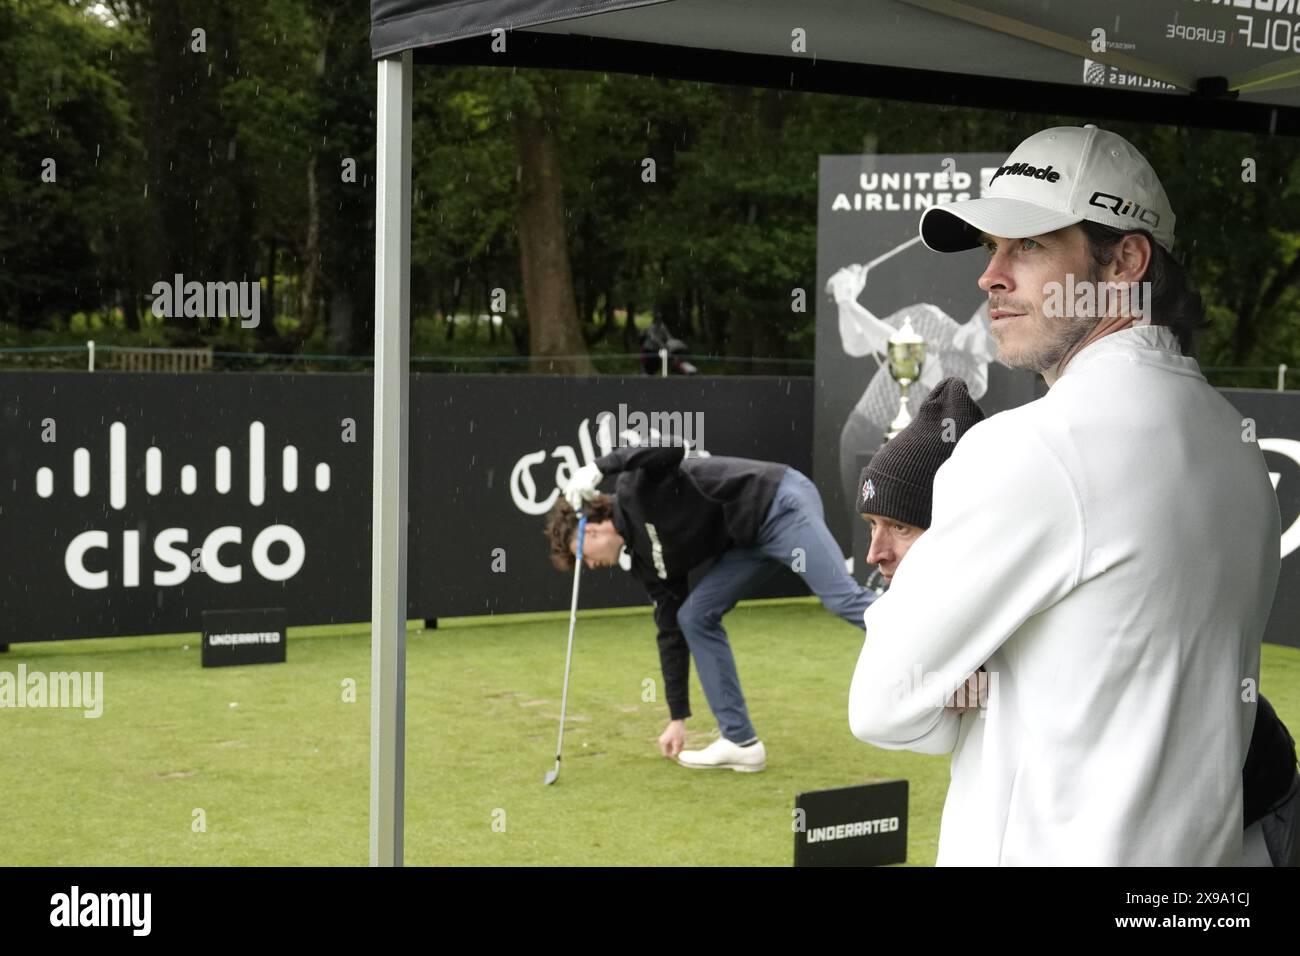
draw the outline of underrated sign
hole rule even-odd
[[[906,862],[907,832],[908,781],[898,780],[797,794],[794,812],[794,866],[875,866]]]
[[[285,662],[287,649],[286,630],[286,612],[284,608],[203,611],[202,667]]]

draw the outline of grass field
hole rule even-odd
[[[553,764],[568,614],[445,620],[437,630],[409,632],[407,678],[406,860],[409,865],[790,865],[792,855],[791,813],[795,792],[890,778],[910,780],[909,864],[933,864],[949,759],[878,750],[855,741],[847,729],[846,696],[862,633],[821,610],[812,599],[742,605],[727,620],[755,724],[769,751],[768,771],[757,775],[686,770],[659,757],[654,741],[667,720],[649,611],[584,613],[578,621],[562,776],[554,788],[540,783]],[[365,865],[368,851],[369,645],[367,628],[291,628],[287,664],[202,670],[196,635],[16,645],[0,659],[0,670],[103,671],[105,705],[98,720],[71,710],[0,709],[4,744],[0,759],[5,805],[0,817],[0,865]],[[1265,645],[1261,686],[1290,728],[1300,727],[1300,651]],[[715,727],[693,676],[689,747],[705,743]],[[345,700],[348,679],[355,681],[355,702]],[[645,701],[648,678],[657,700]]]

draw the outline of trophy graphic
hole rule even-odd
[[[912,421],[908,403],[908,392],[911,384],[918,380],[924,363],[925,343],[923,338],[914,331],[909,318],[889,337],[888,352],[890,374],[900,385],[900,404],[899,409],[886,435],[886,441],[893,438]]]

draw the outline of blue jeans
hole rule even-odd
[[[726,551],[697,584],[679,610],[678,623],[686,639],[705,695],[723,737],[740,745],[756,739],[741,689],[732,652],[721,619],[738,601],[755,593],[782,565],[796,571],[829,611],[860,628],[864,628],[863,613],[877,595],[854,581],[846,569],[843,554],[825,524],[823,504],[813,482],[791,467],[781,482],[753,547]]]

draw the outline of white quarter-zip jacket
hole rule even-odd
[[[878,747],[953,754],[951,783],[941,820],[939,865],[1233,865],[1242,851],[1242,769],[1254,719],[1260,645],[1278,581],[1280,524],[1277,500],[1252,429],[1179,350],[1170,330],[1142,325],[1108,335],[1077,353],[1044,398],[980,422],[966,433],[935,477],[931,527],[910,549],[885,594],[865,612],[866,637],[850,689],[849,718],[854,735]],[[983,711],[958,715],[942,705],[981,664],[989,673],[989,702]]]

